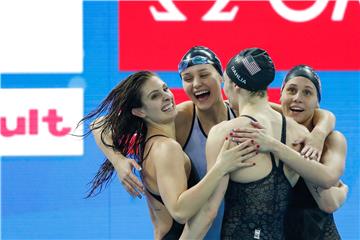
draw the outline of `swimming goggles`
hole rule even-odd
[[[195,65],[204,64],[213,64],[215,63],[208,58],[203,56],[195,56],[195,57],[188,59],[186,59],[180,62],[178,66],[178,72],[181,73],[186,69],[191,66]]]

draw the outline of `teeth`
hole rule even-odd
[[[295,111],[303,111],[303,109],[301,108],[295,107],[291,107],[290,110]]]
[[[201,90],[203,91],[199,91],[193,94],[196,96],[206,93],[210,92],[207,90]]]
[[[163,110],[161,111],[167,111],[172,108],[174,108],[172,107],[174,106],[172,102],[171,104],[167,105],[161,109]]]

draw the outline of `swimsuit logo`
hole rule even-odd
[[[254,239],[260,239],[260,231],[262,230],[258,229],[255,229],[254,234]]]

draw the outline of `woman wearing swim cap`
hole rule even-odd
[[[177,112],[175,106],[174,97],[170,90],[162,80],[152,72],[142,71],[131,75],[114,88],[96,110],[92,112],[81,121],[87,121],[104,113],[108,114],[96,120],[91,126],[92,130],[100,129],[103,144],[124,155],[132,152],[143,169],[141,173],[142,179],[146,188],[148,205],[154,228],[154,239],[172,240],[181,238],[185,223],[194,216],[207,201],[218,185],[222,177],[237,168],[252,166],[252,163],[243,163],[243,161],[254,155],[255,146],[249,141],[229,150],[230,140],[226,140],[216,164],[211,168],[200,182],[191,160],[183,151],[181,146],[175,139],[175,119]],[[115,168],[107,158],[93,179],[88,197],[96,195],[110,180]],[[186,229],[185,234],[191,234],[191,229]],[[111,135],[112,140],[107,139]]]
[[[177,117],[175,118],[176,138],[185,151],[192,160],[195,167],[201,179],[205,175],[207,168],[205,153],[205,145],[208,133],[213,126],[223,121],[233,119],[236,115],[223,100],[221,92],[222,72],[222,67],[220,61],[216,55],[211,49],[201,46],[195,46],[188,50],[182,58],[178,66],[178,71],[182,80],[184,90],[191,101],[187,101],[177,105]],[[140,193],[145,194],[141,183],[132,172],[132,167],[139,169],[141,168],[133,159],[127,158],[119,153],[114,151],[101,143],[99,131],[95,130],[92,132],[97,142],[99,147],[110,161],[112,162],[124,187],[131,195],[141,197]],[[216,218],[204,239],[219,239],[221,228],[223,212],[223,204],[217,213],[217,203],[212,206],[204,206],[203,214],[209,219]],[[317,112],[318,120],[317,125],[322,129],[326,129],[329,121],[327,112]],[[221,193],[212,196],[213,201],[208,203],[211,205],[219,199],[223,199]],[[202,233],[199,233],[195,238],[202,238]],[[196,228],[200,231],[207,231],[207,229]],[[234,110],[237,111],[238,106],[234,105]],[[207,209],[216,209],[213,211],[207,211]],[[196,221],[192,222],[196,225]]]
[[[332,131],[329,135],[320,134],[320,138],[324,139],[324,149],[319,160],[316,158],[311,161],[311,154],[307,161],[313,165],[312,169],[304,169],[298,172],[301,176],[293,189],[293,194],[289,209],[287,214],[285,230],[287,239],[291,240],[340,239],[340,236],[337,230],[332,213],[342,205],[346,198],[348,190],[348,187],[340,181],[340,177],[343,173],[345,165],[347,146],[345,137],[339,131]],[[321,84],[320,79],[316,72],[309,66],[305,65],[298,65],[291,69],[286,76],[283,82],[281,90],[281,104],[283,113],[297,122],[303,125],[311,132],[314,128],[313,120],[315,110],[319,107],[319,103],[321,99]],[[276,144],[268,136],[263,134],[262,130],[250,129],[241,129],[235,134],[235,138],[252,139],[270,151],[277,152],[281,155],[289,155],[285,148],[280,152],[275,149]]]
[[[255,163],[255,167],[237,169],[224,178],[221,184],[226,189],[225,200],[225,210],[221,233],[221,239],[240,239],[244,240],[257,239],[284,239],[284,217],[290,201],[291,188],[296,182],[298,175],[290,169],[271,153],[260,153],[248,160]],[[268,134],[292,148],[291,143],[296,139],[304,137],[307,132],[305,128],[294,121],[290,121],[281,114],[273,109],[267,99],[267,89],[270,83],[274,80],[275,72],[274,64],[266,51],[258,48],[248,48],[233,57],[226,66],[224,89],[231,103],[238,106],[239,117],[231,120],[222,122],[211,129],[206,146],[206,154],[209,168],[216,162],[216,157],[221,148],[225,134],[235,128],[244,127],[250,127],[252,121],[257,121],[265,126]],[[207,220],[203,219],[205,225]],[[262,146],[257,145],[258,149]]]
[[[330,240],[340,239],[334,220],[332,212],[339,208],[346,198],[348,188],[339,180],[344,170],[345,164],[347,146],[345,137],[339,131],[334,131],[325,137],[324,148],[320,160],[320,167],[323,167],[332,178],[333,187],[328,190],[308,182],[301,177],[293,190],[293,197],[288,214],[286,231],[287,239],[310,239],[332,239]],[[298,65],[289,71],[284,80],[281,97],[281,101],[284,114],[292,118],[299,123],[306,126],[310,132],[314,127],[312,121],[315,109],[318,108],[321,98],[321,84],[320,79],[316,72],[309,66],[305,65]]]

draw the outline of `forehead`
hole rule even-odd
[[[285,85],[286,86],[292,85],[296,85],[296,86],[305,88],[305,87],[314,89],[316,88],[312,81],[307,78],[306,78],[302,76],[298,76],[289,80]]]
[[[165,84],[160,78],[156,76],[153,76],[147,80],[142,87],[142,91],[145,93],[150,93],[152,91],[161,87]]]
[[[181,75],[182,76],[190,74],[195,74],[202,71],[216,71],[216,70],[213,65],[209,64],[199,64],[197,65],[196,65],[189,67],[182,72]]]

